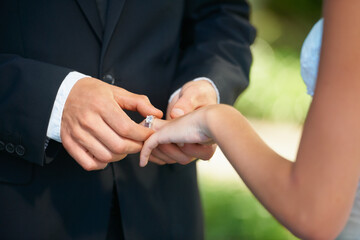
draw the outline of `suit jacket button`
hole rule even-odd
[[[21,145],[17,145],[15,149],[16,154],[19,156],[23,156],[25,153],[25,148]]]
[[[5,148],[5,143],[2,141],[0,141],[0,151],[3,151]]]
[[[107,83],[113,85],[114,85],[115,81],[115,79],[111,74],[107,74],[103,76],[102,80]]]
[[[7,143],[9,144],[6,144],[5,149],[7,152],[12,154],[12,152],[13,154],[15,150],[15,146],[11,143]]]

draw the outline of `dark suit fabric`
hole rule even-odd
[[[50,141],[48,148],[44,150],[48,123],[56,94],[62,81],[69,72],[74,70],[100,79],[107,74],[115,78],[114,84],[135,93],[147,95],[155,106],[165,111],[170,94],[189,80],[202,76],[212,79],[219,88],[223,102],[232,103],[240,92],[247,86],[251,56],[249,48],[255,34],[248,21],[248,6],[244,1],[178,0],[155,0],[151,1],[129,0],[109,0],[104,28],[101,22],[95,0],[0,0],[0,239],[106,239],[113,186],[117,189],[124,239],[203,239],[203,219],[194,163],[184,166],[175,164],[162,166],[150,164],[145,168],[138,168],[138,155],[134,154],[119,162],[110,165],[105,170],[89,172],[82,169],[67,153],[60,143]],[[134,121],[141,121],[139,114],[129,113]]]

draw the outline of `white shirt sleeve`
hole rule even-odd
[[[60,132],[62,115],[64,106],[68,96],[72,88],[78,80],[79,80],[85,77],[90,77],[84,74],[74,71],[68,74],[65,78],[60,86],[56,96],[55,100],[51,114],[47,131],[47,137],[52,139],[58,142],[63,142],[61,141]]]
[[[215,84],[211,79],[204,77],[201,77],[197,78],[191,81],[198,81],[203,80],[207,81],[213,86],[217,96],[217,103],[220,103],[220,94],[218,90],[218,89]],[[170,103],[175,96],[181,91],[181,88],[180,88],[176,90],[170,97],[168,101]]]

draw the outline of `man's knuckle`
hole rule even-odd
[[[99,158],[99,160],[103,162],[108,163],[113,161],[113,157],[111,153],[107,152],[104,152],[104,154],[103,152]]]
[[[97,164],[93,162],[89,161],[85,161],[87,162],[84,162],[82,166],[83,166],[83,167],[86,171],[90,171],[97,170],[98,168]]]
[[[76,141],[78,142],[78,141],[82,139],[82,131],[78,128],[74,128],[73,130],[72,128],[71,134],[72,138]]]
[[[125,136],[128,136],[131,132],[131,128],[129,124],[124,122],[121,126],[121,134]]]
[[[97,125],[94,123],[94,119],[92,115],[93,114],[88,113],[84,113],[81,119],[80,118],[80,123],[83,128],[88,129],[92,129]]]
[[[139,95],[139,99],[142,101],[146,102],[150,102],[148,97],[145,95]]]
[[[172,145],[168,144],[162,144],[158,146],[158,149],[166,155],[171,155],[174,149],[173,150]]]
[[[118,144],[114,146],[113,149],[114,153],[119,154],[117,155],[122,154],[125,152],[125,148],[124,144]]]
[[[190,105],[192,109],[194,109],[198,107],[199,105],[199,100],[197,98],[193,97],[194,98],[190,98],[189,101],[189,107]]]
[[[183,157],[185,158],[182,158],[177,162],[182,165],[186,165],[190,163],[192,159],[193,158],[187,157]]]
[[[182,98],[182,105],[187,108],[192,109],[195,107],[195,103],[196,103],[195,99],[191,97],[192,98]]]
[[[126,156],[127,158],[127,154],[121,154],[118,156],[118,160],[121,160],[125,158]]]
[[[150,101],[149,100],[148,96],[144,95],[141,95],[142,99],[146,101]]]
[[[95,127],[95,123],[94,125],[90,119],[88,120],[86,120],[82,122],[82,126],[84,129],[91,130]]]
[[[186,165],[190,162],[186,161],[179,161],[178,163],[182,165]]]

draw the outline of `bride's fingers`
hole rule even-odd
[[[149,158],[153,149],[155,149],[159,144],[157,136],[156,138],[156,133],[155,133],[146,140],[141,151],[140,156],[140,161],[139,163],[140,167],[143,167],[147,165]]]
[[[157,134],[154,134],[147,139],[149,140],[146,140],[141,151],[140,156],[140,160],[139,165],[142,167],[146,166],[149,160],[149,158],[153,149],[155,149],[159,144],[158,139],[154,136]],[[156,119],[154,119],[151,124],[151,128],[155,131],[159,130],[160,129],[169,122],[168,120]],[[140,124],[145,125],[145,120],[140,123]],[[156,161],[157,160],[153,159],[151,160],[155,160]]]
[[[150,128],[155,131],[159,130],[161,128],[165,125],[171,121],[167,120],[164,120],[156,118],[154,118],[151,124],[151,127]],[[145,126],[145,118],[140,124],[144,126]]]
[[[170,122],[169,120],[155,119],[154,119],[152,124],[152,128],[155,132],[156,131],[160,129],[165,125]]]

